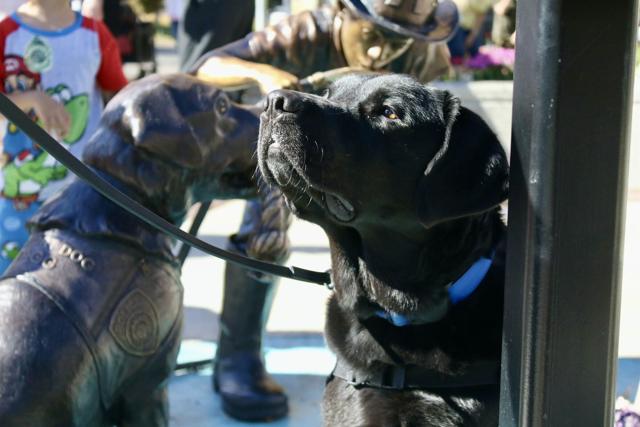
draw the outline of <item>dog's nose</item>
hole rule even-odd
[[[277,90],[268,94],[266,109],[271,111],[276,114],[280,114],[284,112],[293,113],[299,112],[303,106],[303,100],[301,94],[293,91],[285,90]]]

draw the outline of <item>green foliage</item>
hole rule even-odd
[[[171,31],[171,27],[165,23],[160,21],[159,21],[155,23],[155,34],[159,35],[168,36],[172,37]]]
[[[164,0],[128,0],[128,2],[131,6],[138,14],[143,13],[157,13],[161,11],[164,5]]]
[[[473,80],[513,80],[514,75],[513,70],[507,67],[500,67],[497,66],[473,71]]]

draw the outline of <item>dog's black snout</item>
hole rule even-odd
[[[292,91],[284,90],[277,90],[268,94],[267,101],[267,105],[266,109],[271,111],[276,114],[280,114],[285,112],[292,113],[296,113],[301,111],[303,106],[303,100],[301,94]]]

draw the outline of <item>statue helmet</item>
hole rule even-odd
[[[347,9],[359,17],[373,22],[386,29],[403,36],[431,42],[446,41],[452,36],[458,23],[458,12],[455,3],[451,0],[341,0]]]

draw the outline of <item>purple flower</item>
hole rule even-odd
[[[638,408],[622,397],[618,397],[618,399],[616,399],[614,421],[614,427],[640,427],[640,413]]]
[[[506,48],[490,45],[481,46],[478,53],[473,57],[467,60],[466,67],[474,69],[482,69],[492,67],[504,67],[513,68],[515,60],[515,49],[511,48]]]
[[[632,410],[624,410],[620,409],[615,411],[615,422],[614,427],[640,427],[640,414]]]

